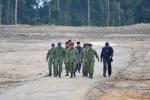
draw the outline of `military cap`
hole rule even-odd
[[[53,44],[52,42],[51,46],[55,46],[54,42]]]
[[[61,42],[58,42],[58,45],[61,45]]]
[[[80,44],[80,42],[77,42],[77,44]]]

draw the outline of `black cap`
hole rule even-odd
[[[68,44],[68,40],[67,42],[64,44]]]
[[[80,42],[77,42],[77,44],[80,44]]]
[[[107,42],[106,41],[105,46],[109,46],[109,43]]]
[[[88,46],[92,46],[93,45],[89,43]]]
[[[72,42],[72,40],[68,40],[68,42]]]
[[[58,45],[61,45],[61,42],[58,42]]]
[[[51,46],[55,46],[54,42],[53,44],[52,42]]]

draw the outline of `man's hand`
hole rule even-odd
[[[102,58],[101,61],[102,63]]]
[[[113,56],[108,57],[111,59],[112,57]]]

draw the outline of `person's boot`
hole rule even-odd
[[[106,77],[106,74],[103,74],[104,77]]]
[[[54,72],[54,77],[56,77],[56,72]]]
[[[76,77],[76,73],[74,71],[74,77]]]
[[[90,78],[93,79],[93,74],[90,74]]]
[[[61,78],[61,73],[59,73],[59,78]]]
[[[66,76],[69,76],[68,72],[66,72]]]
[[[49,76],[52,76],[51,72],[49,72]]]
[[[59,73],[57,71],[56,73],[56,77],[57,77]]]
[[[70,78],[73,78],[73,74],[72,72]]]
[[[88,77],[88,75],[89,74],[85,73],[85,77]]]
[[[85,73],[84,71],[82,77],[85,77]]]

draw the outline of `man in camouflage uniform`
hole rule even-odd
[[[95,60],[94,55],[96,57],[99,62],[99,58],[97,53],[96,50],[92,49],[92,44],[89,44],[89,49],[87,51],[86,57],[86,61],[88,69],[89,78],[93,79],[91,78],[93,78],[94,68]]]
[[[54,68],[54,64],[53,53],[55,45],[55,44],[52,43],[51,45],[51,49],[49,49],[46,57],[46,62],[48,62],[49,70],[49,76],[53,75],[52,74],[52,65]]]
[[[85,77],[86,76],[87,78],[87,72],[88,74],[87,68],[88,70],[87,65],[86,58],[88,47],[88,45],[86,44],[83,45],[82,56],[82,69],[83,77]]]
[[[69,71],[71,74],[71,78],[73,78],[73,76],[76,77],[76,66],[78,58],[78,53],[76,49],[74,47],[74,43],[70,43],[69,49],[68,49],[66,58],[69,65]]]
[[[69,65],[66,58],[68,49],[69,49],[69,42],[66,42],[65,47],[65,58],[64,65],[65,63],[66,76],[69,76]]]
[[[54,55],[54,75],[55,77],[59,76],[59,79],[61,77],[62,69],[63,62],[65,57],[65,50],[62,46],[61,48],[61,44],[59,41],[58,45],[54,50],[53,57]]]

